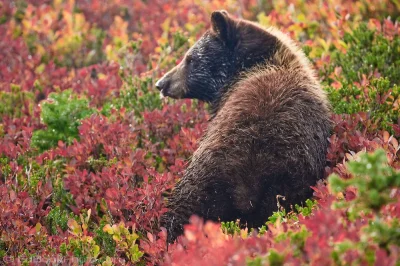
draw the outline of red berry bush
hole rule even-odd
[[[197,1],[123,0],[101,1],[48,0],[42,1],[23,0],[0,2],[0,181],[0,262],[9,265],[156,265],[398,265],[400,258],[400,84],[400,33],[398,5],[395,1],[372,1],[352,2],[339,0],[319,1]],[[277,26],[298,42],[314,65],[332,104],[334,126],[327,155],[326,180],[314,185],[314,197],[301,206],[295,205],[289,212],[277,207],[272,217],[265,217],[265,225],[258,229],[241,228],[237,221],[208,222],[194,216],[177,242],[167,247],[165,229],[159,227],[159,218],[166,210],[165,199],[182,174],[202,135],[209,117],[206,105],[198,101],[184,100],[161,100],[154,88],[154,81],[181,59],[182,55],[208,27],[210,12],[217,9],[226,9],[235,16],[253,20],[265,26]]]

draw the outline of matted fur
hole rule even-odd
[[[223,27],[213,31],[218,35],[223,33],[226,39],[225,43],[232,41],[234,46],[232,64],[234,70],[227,81],[219,89],[219,94],[213,100],[213,116],[184,176],[178,183],[173,191],[168,203],[169,211],[163,216],[162,223],[168,230],[168,239],[171,243],[183,230],[183,226],[192,214],[196,214],[206,219],[228,221],[239,219],[251,227],[260,227],[277,208],[277,195],[285,196],[286,200],[279,203],[287,208],[295,203],[299,204],[313,195],[310,187],[323,177],[329,133],[331,128],[330,113],[330,106],[306,57],[290,38],[275,28],[264,29],[252,22],[234,19],[225,13],[217,14],[213,12],[213,27]],[[266,44],[261,48],[259,41]]]

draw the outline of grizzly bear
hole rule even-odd
[[[284,197],[285,201],[279,200],[280,205],[287,208],[295,204],[300,204],[312,195],[311,186],[324,176],[328,139],[332,125],[330,119],[330,106],[309,62],[303,53],[288,36],[274,28],[264,29],[252,22],[231,17],[226,11],[214,11],[211,16],[211,27],[188,51],[181,62],[161,78],[156,84],[162,95],[174,98],[194,98],[209,102],[212,114],[206,132],[199,144],[183,177],[177,184],[168,200],[169,211],[161,218],[161,225],[167,229],[169,242],[173,242],[183,231],[183,225],[187,223],[191,215],[195,214],[207,220],[221,221],[230,221],[238,219],[250,227],[258,227],[264,224],[273,211],[277,211],[278,195]]]

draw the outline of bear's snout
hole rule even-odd
[[[172,97],[171,93],[170,92],[170,88],[171,82],[170,73],[168,73],[166,74],[156,82],[155,86],[160,92],[161,97]]]
[[[167,73],[161,78],[156,82],[155,86],[160,92],[162,97],[169,97],[177,99],[182,98],[184,97],[186,93],[186,89],[184,85],[183,78],[184,80],[183,74],[184,72],[182,68],[182,65],[180,64]]]
[[[168,82],[167,81],[165,77],[165,76],[163,77],[156,82],[155,86],[158,90],[162,91],[168,86],[166,86]]]

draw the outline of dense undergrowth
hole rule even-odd
[[[400,5],[397,1],[311,1],[295,0],[289,1],[221,0],[203,1],[117,0],[107,1],[20,0],[0,2],[0,180],[0,262],[9,265],[67,264],[106,265],[145,264],[191,265],[400,265],[400,148],[398,140],[400,133],[400,28],[398,24]],[[314,65],[332,104],[334,125],[327,157],[326,180],[314,185],[314,197],[301,206],[294,206],[292,211],[277,210],[271,217],[266,217],[264,226],[255,230],[240,228],[236,221],[224,221],[220,224],[202,221],[194,216],[178,243],[165,247],[166,232],[158,224],[160,215],[165,212],[164,197],[180,177],[207,123],[207,106],[197,100],[161,101],[154,87],[155,80],[165,71],[172,67],[208,26],[210,12],[221,7],[236,16],[254,20],[265,26],[277,26],[298,41]]]

